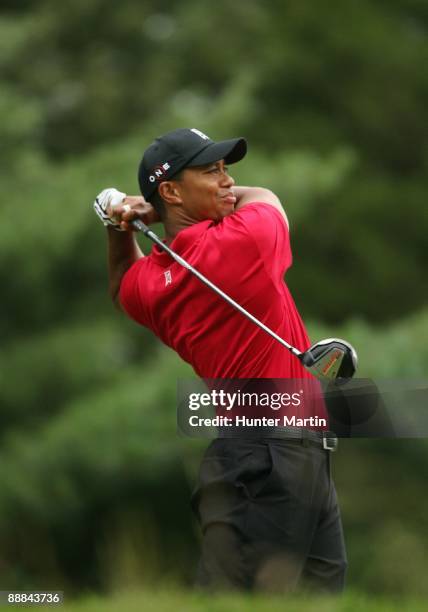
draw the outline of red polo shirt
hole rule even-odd
[[[138,260],[123,276],[120,291],[120,302],[131,318],[150,329],[166,344],[175,350],[186,361],[191,364],[201,378],[306,378],[311,376],[293,355],[173,260],[154,244],[151,254]],[[302,321],[283,278],[292,261],[288,229],[284,218],[272,205],[254,201],[219,222],[203,221],[181,231],[172,242],[171,248],[255,316],[299,350],[306,350],[310,344]]]

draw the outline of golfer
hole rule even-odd
[[[110,188],[100,193],[93,206],[107,228],[109,251],[109,282],[112,299],[130,318],[152,330],[163,342],[174,349],[204,379],[300,379],[312,377],[292,354],[185,270],[155,244],[149,256],[142,255],[131,223],[138,218],[147,224],[162,220],[167,244],[242,306],[302,352],[311,344],[283,276],[292,263],[287,217],[275,193],[260,187],[236,187],[228,167],[244,158],[248,147],[244,138],[215,142],[198,129],[177,129],[156,139],[144,152],[138,175],[142,196],[129,196]],[[202,551],[196,583],[210,589],[228,589],[288,591],[301,587],[332,591],[342,591],[346,566],[346,556],[339,508],[331,475],[330,456],[335,444],[326,444],[320,432],[302,428],[279,437],[234,438],[220,437],[212,442],[205,453],[191,504],[202,529]]]

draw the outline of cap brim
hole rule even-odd
[[[186,166],[190,167],[206,165],[224,159],[226,164],[232,164],[238,162],[246,155],[247,149],[247,141],[243,138],[237,138],[208,145],[205,149],[196,155]]]

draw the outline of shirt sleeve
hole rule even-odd
[[[288,227],[285,220],[279,211],[272,205],[261,202],[256,202],[246,205],[222,221],[235,231],[235,239],[243,242],[251,240],[255,243],[266,268],[275,280],[282,279],[286,270],[291,266],[292,258]]]
[[[125,273],[122,278],[119,293],[119,299],[121,306],[128,315],[131,318],[141,325],[146,325],[145,320],[144,311],[139,292],[139,279],[142,272],[142,267],[144,263],[144,258],[141,258],[132,265]]]

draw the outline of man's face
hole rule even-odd
[[[208,165],[187,168],[182,172],[180,180],[176,182],[176,187],[180,195],[183,210],[189,217],[198,221],[209,219],[218,221],[233,212],[236,199],[231,189],[235,183],[229,173],[223,159]]]

